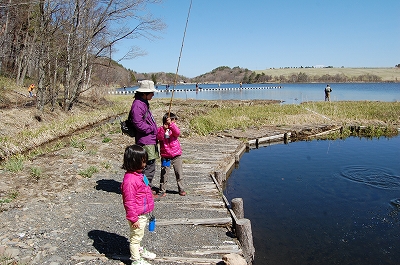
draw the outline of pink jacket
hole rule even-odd
[[[129,221],[134,222],[138,221],[140,215],[146,214],[151,212],[154,208],[154,202],[151,189],[144,181],[144,175],[140,173],[134,172],[126,172],[121,186],[124,207],[126,212],[126,217]]]
[[[170,136],[169,138],[165,138],[164,133],[165,135],[165,130],[163,126],[158,127],[157,137],[158,142],[159,140],[160,146],[160,153],[161,157],[166,158],[172,158],[182,154],[182,150],[178,138],[180,134],[180,130],[179,129],[175,123],[171,123],[169,126],[170,132]]]

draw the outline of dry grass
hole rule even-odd
[[[272,104],[252,106],[228,106],[210,110],[202,116],[197,116],[192,119],[190,124],[193,130],[199,134],[204,135],[229,129],[245,129],[251,127],[260,128],[264,126],[274,126],[278,127],[291,125],[318,124],[352,125],[379,126],[397,128],[400,126],[400,102],[375,102],[364,101],[360,102],[311,102],[298,105],[280,105]]]
[[[237,100],[223,101],[174,99],[171,111],[178,115],[180,128],[183,136],[194,134],[205,135],[231,129],[260,128],[264,126],[273,126],[278,127],[300,125],[334,124],[336,125],[351,124],[389,126],[400,127],[400,102],[387,103],[383,102],[311,102],[298,105],[280,105],[270,101],[249,100],[245,101]],[[59,110],[38,113],[34,107],[24,108],[10,108],[1,110],[2,119],[0,121],[0,157],[3,158],[35,148],[43,144],[65,136],[73,135],[80,129],[89,127],[88,134],[81,137],[88,137],[94,133],[99,122],[120,116],[125,118],[133,100],[132,96],[124,96],[106,96],[105,99],[89,98],[76,105],[72,111],[66,112]],[[151,108],[158,124],[161,124],[162,115],[169,111],[170,99],[152,99]],[[109,123],[105,130],[119,132],[119,122]]]
[[[383,81],[400,81],[400,68],[391,68],[296,68],[280,69],[276,69],[256,70],[255,73],[265,73],[266,75],[277,76],[284,75],[282,76],[288,77],[293,74],[297,75],[301,72],[306,74],[310,76],[320,76],[327,75],[334,76],[338,74],[342,74],[348,77],[356,77],[362,75],[375,75],[381,77]]]
[[[72,134],[76,131],[83,128],[92,126],[111,117],[115,117],[127,111],[131,103],[118,102],[114,104],[110,104],[105,101],[93,103],[93,101],[89,100],[84,104],[77,104],[71,112],[65,112],[59,109],[52,112],[46,111],[38,113],[34,107],[26,108],[17,108],[2,110],[2,118],[0,121],[0,128],[2,128],[0,132],[0,156],[2,158],[31,149],[58,138]]]

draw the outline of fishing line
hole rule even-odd
[[[178,62],[175,77],[174,83],[171,96],[169,108],[168,115],[169,116],[170,114],[172,103],[173,98],[176,84],[177,82],[178,72],[180,64],[181,57],[184,44],[185,37],[190,14],[192,4],[192,0],[191,0],[188,12],[186,23],[183,36],[182,43],[178,60]]]

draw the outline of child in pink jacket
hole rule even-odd
[[[166,113],[163,117],[163,126],[158,127],[157,138],[160,144],[161,166],[161,172],[160,183],[159,196],[163,198],[166,194],[166,188],[168,180],[168,175],[170,171],[171,165],[173,166],[178,188],[179,195],[184,196],[186,195],[183,185],[183,180],[182,157],[181,159],[182,150],[178,138],[180,134],[180,130],[176,124],[177,116],[173,113]]]
[[[143,259],[154,259],[157,255],[140,247],[140,243],[143,239],[145,228],[148,222],[148,218],[154,207],[153,195],[147,177],[142,172],[145,167],[148,156],[144,148],[138,145],[132,145],[125,148],[124,159],[122,168],[126,170],[121,187],[123,202],[126,213],[126,217],[129,223],[130,231],[130,249],[132,265],[149,265],[150,263]]]

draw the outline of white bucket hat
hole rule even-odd
[[[137,92],[148,93],[155,92],[157,91],[154,86],[154,82],[150,80],[143,80],[138,82],[140,82],[140,84],[139,88],[135,90],[135,94]]]

